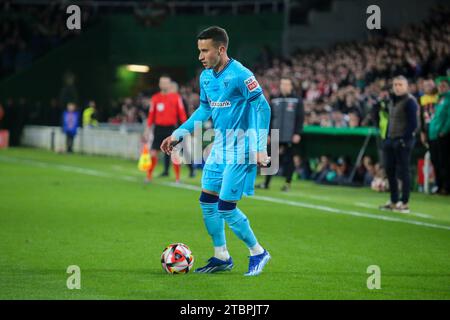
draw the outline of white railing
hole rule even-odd
[[[138,159],[141,148],[141,141],[142,131],[138,130],[127,130],[123,126],[122,129],[110,128],[102,128],[80,128],[74,142],[74,152],[88,154],[97,155],[116,156],[129,159]],[[25,126],[21,141],[22,145],[52,150],[56,152],[64,152],[66,148],[66,137],[60,127],[44,126],[36,126],[30,125]]]

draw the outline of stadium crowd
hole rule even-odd
[[[38,57],[50,50],[57,47],[70,38],[82,32],[78,30],[69,31],[66,26],[66,20],[65,22],[67,4],[62,1],[56,1],[50,2],[47,6],[33,5],[22,5],[12,4],[11,1],[2,1],[0,5],[0,78],[23,69],[30,65]],[[81,22],[83,26],[89,25],[87,21],[92,22],[96,13],[95,6],[82,7]]]

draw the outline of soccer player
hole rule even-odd
[[[159,86],[161,91],[151,97],[150,106],[147,121],[147,126],[143,135],[147,138],[151,127],[154,125],[154,137],[150,151],[152,163],[147,173],[147,181],[152,181],[153,171],[156,166],[158,160],[159,146],[164,138],[172,132],[177,127],[178,123],[184,122],[187,118],[181,96],[177,93],[169,92],[171,84],[171,77],[164,75],[159,78]],[[173,163],[173,167],[176,175],[176,182],[179,182],[180,178],[180,164],[176,163]],[[165,168],[165,170],[168,176],[168,168]]]
[[[169,154],[173,151],[173,146],[185,136],[193,131],[196,122],[203,122],[212,117],[216,137],[213,147],[204,167],[202,178],[202,191],[199,199],[205,225],[214,245],[214,256],[209,259],[207,265],[194,271],[200,273],[211,273],[233,269],[233,261],[226,247],[224,225],[225,221],[240,240],[244,241],[250,252],[248,272],[244,275],[253,276],[260,274],[270,258],[270,254],[259,244],[246,216],[236,205],[243,195],[251,196],[254,192],[254,183],[257,172],[257,165],[268,166],[270,159],[267,154],[267,133],[270,122],[270,108],[254,75],[238,61],[227,56],[228,36],[225,30],[215,25],[202,31],[198,36],[199,60],[205,68],[200,76],[200,105],[190,118],[161,143],[161,150]],[[235,145],[236,140],[227,141],[225,145],[218,136],[229,136],[230,129],[256,133],[256,141],[252,145],[246,137],[246,148],[235,148],[230,151],[228,147]],[[246,161],[228,161],[228,156],[239,158],[244,155]],[[250,161],[250,154],[256,155],[256,161]],[[227,161],[222,161],[220,155],[227,157]]]

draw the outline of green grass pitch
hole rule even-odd
[[[243,199],[239,205],[249,218],[259,242],[271,252],[272,259],[259,277],[244,277],[248,262],[248,251],[227,227],[228,246],[236,267],[230,272],[218,274],[167,275],[160,266],[160,256],[163,249],[172,242],[183,242],[190,247],[195,258],[194,268],[203,265],[212,254],[211,242],[204,227],[198,202],[200,178],[186,178],[187,169],[183,168],[183,185],[171,185],[172,178],[156,178],[152,184],[143,184],[144,175],[137,170],[137,162],[114,158],[58,154],[40,150],[23,148],[0,150],[0,299],[450,299],[450,198],[412,193],[411,215],[378,211],[376,207],[387,200],[388,195],[375,193],[365,188],[352,188],[319,186],[309,182],[295,181],[291,193],[280,193],[281,179],[274,179],[271,190],[258,190],[256,197]],[[81,270],[81,290],[69,290],[66,285],[68,265],[78,265]],[[367,267],[375,264],[381,268],[381,289],[368,290],[367,285]]]

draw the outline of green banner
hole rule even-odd
[[[305,126],[303,132],[307,134],[314,134],[337,135],[342,135],[365,136],[369,136],[367,135],[376,136],[379,134],[379,129],[372,127],[367,127],[345,128],[325,127],[313,126]]]

